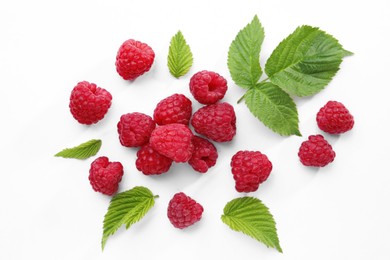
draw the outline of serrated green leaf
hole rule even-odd
[[[309,96],[317,93],[323,89],[332,79],[339,69],[343,57],[350,55],[352,53],[345,50],[334,37],[317,28],[305,25],[298,28],[278,45],[267,61],[265,67],[265,71],[271,81],[292,95],[301,96]]]
[[[191,50],[184,37],[180,30],[172,38],[170,44],[168,58],[168,67],[170,72],[174,77],[178,78],[186,74],[190,69],[193,63],[193,58]]]
[[[241,197],[233,200],[227,203],[224,209],[224,213],[221,217],[222,221],[232,229],[232,230],[241,232],[263,243],[268,247],[274,248],[281,252],[282,252],[282,248],[280,246],[276,228],[276,224],[273,217],[266,206],[258,199],[253,197]]]
[[[228,53],[228,67],[232,78],[236,85],[245,88],[251,88],[258,82],[262,74],[262,70],[260,66],[260,61],[259,59],[261,47],[264,37],[264,30],[257,16],[255,16],[251,22],[239,32],[231,44]]]
[[[301,136],[298,124],[298,112],[294,100],[285,92],[277,86],[269,82],[256,84],[256,87],[249,89],[244,96],[246,105],[254,116],[256,117],[268,127],[275,132],[281,135],[296,135]]]
[[[102,250],[104,250],[105,245],[109,236],[113,235],[122,225],[125,225],[127,230],[132,224],[137,222],[143,218],[146,214],[155,204],[155,200],[158,196],[153,195],[151,191],[147,187],[137,186],[130,190],[120,193],[113,197],[111,201],[107,212],[104,218],[103,225],[103,235],[101,243],[102,245]]]
[[[86,159],[93,156],[97,154],[97,153],[100,149],[102,144],[102,141],[98,139],[93,139],[72,148],[66,148],[54,155],[57,157],[71,158],[80,159]]]

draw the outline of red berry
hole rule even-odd
[[[326,141],[322,135],[310,135],[308,140],[303,142],[300,147],[298,154],[299,158],[303,165],[308,166],[322,167],[325,166],[333,161],[335,157],[335,153],[332,148],[330,144]]]
[[[189,128],[185,125],[181,124],[174,123],[174,124],[159,126],[152,132],[150,139],[150,144],[153,149],[159,153],[171,159],[176,162],[187,162],[191,157],[194,148],[191,139],[192,141],[193,134]]]
[[[223,102],[202,107],[197,111],[193,115],[191,122],[196,132],[214,141],[219,142],[226,142],[232,140],[236,133],[236,118],[234,108],[229,103]]]
[[[348,110],[342,103],[335,101],[328,101],[326,105],[321,108],[317,114],[316,119],[319,128],[325,132],[332,134],[339,134],[344,133],[352,129],[354,124],[354,119]]]
[[[192,167],[195,170],[199,172],[203,173],[207,172],[209,168],[215,165],[218,157],[217,149],[215,147],[211,142],[206,139],[205,139],[201,137],[195,136],[192,138],[192,142],[194,146],[194,150],[192,154],[192,156],[188,162]]]
[[[192,114],[192,102],[185,95],[181,94],[174,94],[160,101],[155,108],[153,117],[155,121],[158,125],[164,125],[174,123],[179,123],[183,124],[188,125]]]
[[[225,78],[214,72],[204,70],[194,74],[190,80],[190,90],[195,99],[202,104],[213,104],[222,99],[227,91],[227,82]]]
[[[109,162],[109,158],[103,156],[94,160],[91,165],[89,172],[89,179],[92,186],[93,190],[110,196],[117,192],[119,183],[121,180],[124,172],[122,164],[119,162]]]
[[[174,227],[181,229],[185,228],[192,225],[200,220],[202,216],[203,211],[203,207],[193,199],[182,192],[173,195],[175,196],[170,200],[168,207],[167,214],[168,218]]]
[[[150,135],[155,128],[155,124],[152,118],[145,114],[137,112],[133,112],[135,113],[130,113],[122,115],[117,125],[117,129],[119,136],[120,143],[124,146],[129,147],[138,147],[143,145],[149,142]]]
[[[136,168],[141,172],[146,175],[156,175],[161,174],[167,172],[170,168],[172,163],[172,159],[170,159],[160,154],[153,149],[150,144],[145,144],[147,145],[142,146],[138,152],[137,151]]]
[[[144,43],[131,39],[129,39],[122,44],[119,49],[116,58],[116,69],[119,74],[123,79],[128,80],[133,80],[140,76],[146,72],[149,71],[154,61],[155,54],[151,47]]]
[[[102,88],[96,86],[96,84],[85,81],[78,83],[73,89],[70,96],[70,101],[69,105],[70,111],[73,116],[79,123],[88,125],[96,123],[104,117],[111,105],[112,97],[110,93],[106,90]]]
[[[267,156],[258,151],[239,151],[231,158],[231,166],[232,172],[235,182],[235,187],[238,192],[252,192],[257,190],[260,184],[266,181],[271,172],[272,168],[272,164],[267,157]]]

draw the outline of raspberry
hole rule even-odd
[[[192,132],[186,125],[180,124],[175,123],[173,124],[165,125],[157,127],[152,133],[150,139],[150,144],[153,149],[159,153],[171,159],[176,162],[187,162],[191,157],[194,148],[191,140],[193,136]]]
[[[231,167],[234,179],[236,183],[235,187],[238,192],[252,192],[257,190],[260,184],[266,181],[271,172],[272,168],[272,164],[267,157],[267,156],[258,151],[239,151],[231,158]]]
[[[150,136],[152,132],[155,128],[155,124],[152,118],[145,114],[137,112],[133,112],[135,113],[130,113],[122,115],[117,125],[117,129],[119,136],[120,143],[124,146],[129,147],[136,147],[141,146],[148,143]]]
[[[330,144],[326,141],[322,135],[310,135],[308,140],[303,142],[300,147],[298,154],[299,158],[303,165],[308,166],[323,167],[332,162],[335,157],[335,153],[332,148]]]
[[[212,143],[201,137],[195,136],[192,138],[192,142],[194,146],[194,152],[193,150],[192,156],[188,162],[192,167],[194,170],[203,173],[207,172],[209,168],[215,165],[218,157],[217,149],[215,147]]]
[[[94,160],[91,165],[89,172],[89,179],[93,189],[94,190],[110,196],[117,192],[119,183],[121,180],[124,172],[122,164],[119,162],[109,162],[109,158],[103,156]]]
[[[192,76],[190,80],[190,91],[194,97],[199,103],[204,104],[213,104],[222,99],[227,91],[227,82],[225,78],[214,72],[204,70],[197,73]]]
[[[171,166],[172,162],[172,159],[170,159],[160,154],[153,149],[150,145],[151,144],[147,144],[143,146],[142,146],[138,152],[137,151],[136,168],[140,171],[146,175],[155,175],[164,173],[168,171]]]
[[[326,105],[321,108],[317,114],[316,119],[319,128],[325,132],[332,134],[339,134],[344,133],[352,129],[354,124],[354,119],[348,110],[342,103],[335,101],[328,101]]]
[[[175,196],[170,200],[168,207],[167,214],[168,218],[174,227],[181,229],[185,228],[192,225],[200,220],[202,216],[203,211],[203,207],[193,199],[182,192],[173,195]]]
[[[188,125],[192,114],[192,102],[185,95],[181,94],[174,94],[160,101],[155,108],[153,117],[155,121],[158,125],[164,125],[174,123],[179,123],[183,124]]]
[[[151,47],[144,43],[131,39],[129,39],[122,44],[119,49],[116,58],[116,69],[119,74],[123,79],[128,80],[133,80],[140,76],[146,72],[149,71],[154,61],[155,54]]]
[[[70,96],[70,101],[69,105],[70,111],[73,116],[79,123],[88,125],[96,123],[104,117],[111,105],[112,95],[106,90],[102,88],[96,86],[96,84],[87,82],[88,81],[82,81],[77,84],[73,89]]]
[[[200,134],[205,136],[210,139],[217,142],[226,142],[232,140],[236,133],[236,118],[234,108],[229,103],[223,102],[202,107],[197,111],[193,115],[191,122],[196,132]]]

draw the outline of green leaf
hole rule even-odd
[[[268,127],[275,132],[281,135],[296,135],[301,136],[298,124],[298,114],[296,105],[291,97],[285,92],[277,86],[269,82],[256,84],[256,87],[249,89],[244,96],[245,102],[251,113],[261,121]]]
[[[244,197],[231,200],[224,208],[224,213],[221,217],[222,221],[232,229],[232,230],[241,232],[263,243],[268,247],[274,248],[281,252],[283,251],[280,246],[276,228],[276,224],[269,210],[259,199],[252,197]]]
[[[97,153],[100,149],[102,144],[102,141],[98,139],[93,139],[72,148],[67,148],[55,154],[55,156],[60,157],[69,158],[82,159],[86,159],[93,156],[97,154]]]
[[[105,245],[109,236],[114,234],[122,225],[126,225],[126,229],[143,218],[149,210],[153,207],[155,203],[155,199],[158,195],[154,196],[148,188],[140,186],[137,186],[132,189],[118,194],[112,198],[107,212],[104,218],[103,227],[103,235],[101,243],[102,245],[102,250],[104,250]]]
[[[255,16],[250,24],[249,24],[239,32],[233,42],[231,43],[228,54],[228,67],[232,78],[236,85],[245,88],[251,88],[258,82],[262,74],[259,58],[261,46],[264,38],[264,30],[257,16]]]
[[[172,38],[170,44],[168,58],[168,67],[170,72],[174,77],[178,78],[186,74],[190,69],[193,63],[193,58],[192,53],[189,46],[180,30]]]
[[[305,25],[298,28],[278,45],[267,61],[265,67],[265,71],[271,81],[292,95],[301,96],[309,96],[317,93],[323,89],[332,79],[339,69],[343,57],[353,54],[344,49],[334,37],[317,28]]]

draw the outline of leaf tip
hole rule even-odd
[[[343,52],[343,57],[351,56],[355,54],[354,53],[350,51],[344,49]]]
[[[178,30],[175,36],[179,36],[178,35],[182,36],[183,35],[181,31],[182,30]]]
[[[104,250],[107,239],[107,237],[103,236],[101,243],[101,245],[102,253]]]

